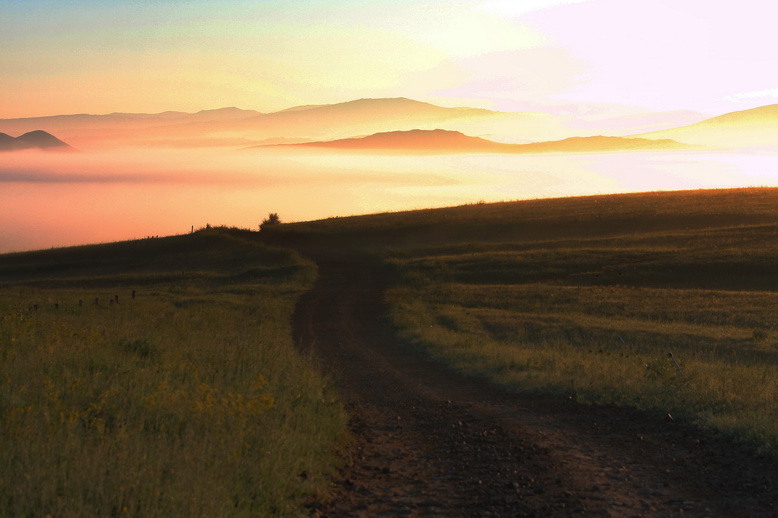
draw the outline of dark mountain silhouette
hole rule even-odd
[[[4,133],[0,133],[0,151],[10,151],[27,149],[64,150],[72,150],[71,146],[45,131],[39,130],[34,130],[15,138]]]
[[[284,147],[309,147],[374,152],[388,151],[414,153],[504,153],[508,154],[531,153],[570,153],[650,150],[674,150],[689,149],[693,147],[670,140],[655,140],[635,138],[609,137],[574,137],[562,140],[524,144],[510,144],[500,143],[477,137],[467,136],[460,132],[437,129],[435,130],[416,130],[379,133],[363,137],[343,139],[321,142],[311,142],[285,145]],[[262,148],[267,146],[256,146],[251,149]]]
[[[0,133],[0,151],[10,150],[17,149],[17,142],[15,138],[9,135],[4,133]]]
[[[17,137],[16,141],[20,141],[27,145],[44,149],[59,147],[70,147],[69,145],[48,132],[41,130],[34,130]]]

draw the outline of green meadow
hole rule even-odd
[[[297,243],[330,242],[378,257],[391,266],[393,277],[387,300],[395,327],[405,341],[457,369],[517,392],[551,394],[593,404],[621,405],[665,414],[717,429],[778,455],[778,190],[770,188],[604,196],[474,205],[444,209],[326,220],[274,229],[276,242]]]
[[[0,256],[0,516],[80,517],[145,516],[305,516],[307,501],[326,490],[328,477],[337,464],[335,451],[345,441],[346,416],[333,391],[291,341],[291,316],[298,296],[313,284],[317,267],[291,251],[268,248],[252,239],[256,233],[219,228],[200,231],[191,235]]]

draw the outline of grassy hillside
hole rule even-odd
[[[732,190],[706,190],[664,193],[646,193],[532,200],[513,202],[466,205],[457,207],[336,218],[270,227],[264,231],[263,240],[274,243],[345,246],[358,251],[392,248],[410,248],[431,244],[467,244],[481,242],[513,242],[629,234],[679,229],[701,229],[775,222],[778,217],[778,189],[736,189]]]
[[[185,236],[0,256],[0,516],[99,516],[304,516],[306,500],[326,487],[326,478],[336,463],[333,452],[345,437],[345,415],[335,396],[291,341],[290,321],[296,299],[314,280],[316,267],[293,252],[271,249],[248,239],[245,232],[212,229]]]
[[[778,454],[778,328],[778,189],[741,189],[587,197],[494,204],[327,220],[280,227],[264,234],[268,240],[293,244],[317,253],[350,248],[377,255],[392,265],[397,276],[388,297],[392,318],[404,339],[460,370],[473,373],[519,392],[551,393],[581,401],[632,406],[697,421],[751,440]]]
[[[518,392],[551,394],[584,402],[625,405],[695,421],[729,432],[778,455],[778,321],[778,188],[601,196],[489,204],[268,226],[260,233],[212,228],[191,235],[0,256],[0,514],[12,516],[292,516],[305,514],[305,500],[323,489],[335,461],[332,453],[345,437],[345,415],[333,392],[292,344],[290,319],[297,296],[312,285],[316,267],[296,253],[260,244],[284,245],[321,258],[364,253],[387,264],[391,287],[386,299],[391,317],[403,340],[452,366]]]

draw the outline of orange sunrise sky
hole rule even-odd
[[[708,0],[434,0],[301,0],[297,1],[109,0],[1,0],[0,5],[0,118],[82,113],[189,111],[231,106],[268,112],[303,104],[335,103],[363,97],[408,97],[445,106],[472,106],[504,111],[521,110],[612,115],[644,111],[691,110],[714,115],[778,102],[777,4],[771,0],[712,1]]]

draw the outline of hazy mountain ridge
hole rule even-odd
[[[30,149],[61,150],[69,150],[73,147],[47,132],[40,130],[33,130],[17,137],[13,137],[5,133],[0,133],[0,151],[13,151]]]
[[[102,115],[79,114],[15,119],[0,119],[0,132],[21,133],[43,128],[82,148],[134,146],[147,147],[244,147],[253,143],[330,141],[400,131],[443,129],[486,138],[496,144],[534,144],[583,137],[608,136],[657,140],[669,139],[685,144],[715,146],[728,148],[766,146],[775,146],[778,139],[778,104],[707,118],[705,114],[685,111],[640,114],[601,120],[576,119],[535,112],[503,112],[467,107],[443,107],[402,97],[397,98],[359,99],[335,104],[298,106],[275,112],[265,113],[231,107],[189,113],[173,111],[151,114],[114,113]],[[640,129],[653,131],[636,133]]]
[[[426,151],[450,151],[454,150],[471,151],[478,151],[496,149],[510,145],[497,143],[483,138],[468,136],[460,132],[440,129],[430,130],[415,129],[404,131],[381,132],[366,136],[332,140],[290,144],[286,147],[311,147],[337,149],[364,150],[387,150]],[[258,146],[254,148],[260,148],[265,146]]]
[[[572,137],[567,139],[526,144],[506,144],[466,135],[460,132],[439,129],[433,130],[420,130],[416,130],[379,133],[363,137],[282,145],[277,147],[307,147],[371,152],[392,151],[401,151],[409,153],[502,153],[509,154],[532,153],[576,153],[645,150],[687,150],[697,147],[686,145],[669,139],[657,140],[633,138],[594,136],[590,137]],[[267,146],[255,146],[250,149],[260,149]]]
[[[9,119],[0,119],[0,131],[16,133],[28,132],[41,128],[60,135],[65,139],[87,148],[92,146],[94,142],[103,143],[108,142],[121,145],[152,140],[172,140],[184,138],[168,128],[194,123],[211,122],[230,122],[258,115],[260,112],[231,107],[211,110],[204,110],[194,113],[171,111],[152,114],[140,113],[78,114]],[[184,137],[206,139],[209,135],[193,134]]]
[[[544,153],[563,152],[602,152],[617,151],[684,150],[699,149],[700,146],[695,146],[669,139],[652,139],[629,137],[599,136],[589,137],[571,137],[557,141],[541,142],[518,146],[522,152]]]
[[[460,123],[467,120],[500,117],[503,113],[471,108],[447,108],[405,98],[394,98],[390,99],[361,99],[335,104],[315,106],[304,106],[247,118],[230,125],[209,123],[198,125],[200,129],[227,134],[240,129],[256,139],[263,139],[283,137],[291,138],[326,139],[348,138],[353,136],[400,130],[423,129],[434,129],[445,123]]]
[[[189,145],[196,148],[205,141],[215,145],[232,146],[236,141],[246,140],[258,142],[281,138],[299,141],[328,140],[400,130],[444,128],[508,141],[525,143],[552,138],[562,138],[570,135],[570,129],[565,126],[565,119],[551,115],[529,112],[506,113],[467,107],[448,108],[400,97],[402,98],[362,99],[327,105],[304,105],[270,113],[230,108],[203,111],[191,114],[179,112],[166,112],[155,114],[138,114],[116,113],[101,115],[80,114],[16,119],[0,119],[0,131],[19,132],[42,128],[52,131],[85,148],[132,145],[154,145],[153,141],[163,141],[177,147]]]
[[[747,147],[778,146],[778,104],[774,104],[752,109],[732,112],[705,120],[691,125],[635,135],[642,138],[670,138],[692,144],[701,144],[725,147]]]

